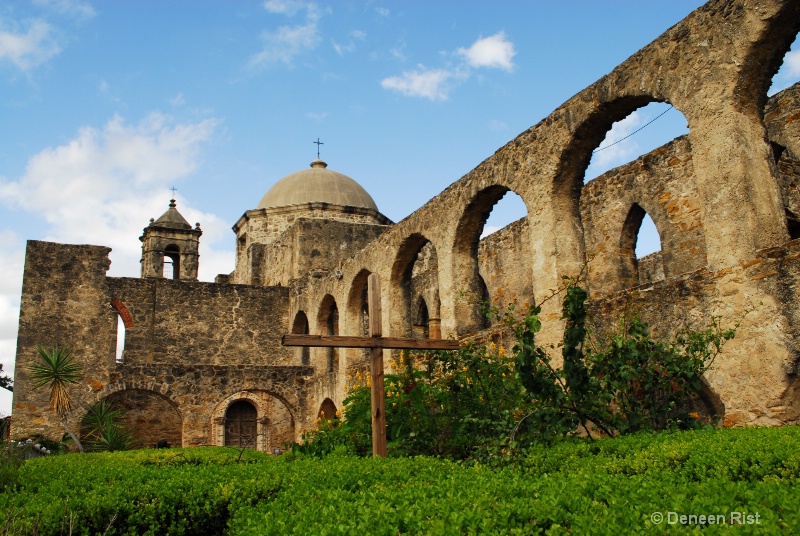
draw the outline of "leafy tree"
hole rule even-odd
[[[3,369],[2,363],[0,366],[0,388],[2,388],[13,392],[13,380],[9,377],[1,374]]]
[[[31,366],[31,376],[33,380],[33,388],[37,389],[46,385],[50,390],[50,405],[59,418],[63,426],[81,452],[83,452],[83,446],[75,433],[69,427],[68,418],[73,408],[73,402],[67,390],[67,384],[76,384],[82,377],[81,367],[73,361],[74,357],[71,348],[55,346],[49,350],[37,345],[40,362]]]

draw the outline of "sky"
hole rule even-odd
[[[373,197],[382,213],[398,222],[507,143],[654,39],[703,3],[695,0],[651,1],[432,1],[171,0],[167,2],[152,0],[0,0],[0,361],[5,375],[13,373],[25,243],[29,239],[112,246],[110,276],[139,276],[141,230],[166,210],[174,186],[179,209],[189,222],[202,224],[200,279],[206,282],[233,269],[235,240],[230,227],[282,177],[307,167],[315,157],[319,138],[321,156],[332,169],[356,179]],[[686,119],[674,108],[623,142],[595,154],[587,178],[624,163],[686,132]],[[614,125],[601,148],[632,133],[669,107],[653,104]],[[773,82],[772,93],[800,80],[800,47],[796,43]],[[487,223],[487,233],[525,215],[524,204],[503,198]],[[658,250],[658,238],[642,226],[639,245]],[[11,413],[11,394],[0,388],[0,414]]]

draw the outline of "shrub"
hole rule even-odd
[[[565,328],[561,351],[564,366],[557,368],[552,363],[551,350],[536,343],[536,334],[541,330],[540,307],[531,307],[525,318],[517,323],[510,311],[502,315],[495,309],[487,309],[487,314],[493,315],[514,329],[517,342],[510,355],[501,347],[468,342],[458,351],[420,353],[402,357],[392,368],[400,372],[385,375],[387,438],[390,455],[431,455],[456,459],[472,459],[486,462],[504,460],[535,443],[547,443],[579,431],[593,438],[595,428],[610,436],[646,430],[696,426],[700,424],[683,410],[688,400],[700,391],[702,374],[709,368],[725,342],[734,336],[734,330],[723,331],[717,321],[704,331],[683,330],[673,341],[661,342],[650,338],[647,325],[636,317],[624,320],[620,331],[599,348],[587,343],[586,291],[571,281],[565,288],[562,308]],[[337,450],[361,456],[370,454],[371,434],[370,388],[357,379],[344,402],[344,420],[318,423],[318,429],[306,435],[294,451],[321,456]]]

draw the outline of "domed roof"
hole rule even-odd
[[[377,211],[377,206],[372,198],[363,187],[350,177],[328,169],[326,163],[318,158],[311,163],[310,169],[303,170],[286,176],[273,185],[264,196],[258,206],[259,209],[289,206],[315,202],[323,202],[337,205],[368,208]]]

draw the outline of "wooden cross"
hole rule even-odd
[[[386,433],[383,349],[454,350],[459,349],[459,341],[439,339],[418,339],[391,337],[382,337],[380,293],[380,282],[377,274],[371,274],[368,279],[369,336],[334,336],[287,334],[282,337],[282,344],[286,346],[319,347],[369,348],[371,352],[371,397],[373,456],[386,457]]]

